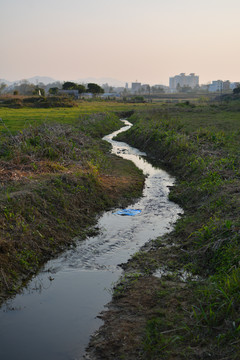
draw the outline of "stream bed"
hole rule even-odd
[[[121,276],[122,270],[119,264],[124,263],[147,242],[171,230],[174,223],[182,212],[178,205],[168,200],[169,186],[173,185],[174,179],[164,171],[154,167],[144,158],[145,154],[123,142],[119,142],[112,140],[119,132],[127,130],[131,125],[128,121],[123,120],[125,127],[103,138],[112,144],[112,151],[119,156],[132,161],[145,173],[146,179],[142,197],[128,208],[138,209],[142,212],[134,216],[123,216],[116,214],[118,209],[106,212],[98,219],[99,234],[82,241],[77,242],[77,246],[72,247],[55,259],[48,262],[37,276],[35,276],[21,294],[4,304],[0,310],[0,359],[15,360],[79,360],[83,357],[91,335],[101,326],[102,322],[97,316],[111,299],[111,293],[113,285]]]

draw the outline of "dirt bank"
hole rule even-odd
[[[144,180],[143,174],[130,163],[110,154],[108,145],[98,138],[98,134],[95,127],[97,121],[100,136],[103,132],[108,133],[120,127],[122,123],[114,116],[105,117],[96,115],[81,120],[81,123],[72,126],[44,124],[34,128],[30,128],[13,137],[5,136],[1,144],[0,195],[0,224],[1,228],[0,247],[0,302],[19,291],[26,281],[37,272],[44,262],[73,244],[73,237],[83,238],[93,231],[92,226],[96,220],[96,215],[103,211],[117,205],[124,205],[131,199],[140,196]],[[89,135],[91,127],[94,133],[94,137]],[[82,129],[87,129],[88,136]]]

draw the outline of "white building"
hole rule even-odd
[[[169,86],[172,91],[176,90],[178,86],[182,87],[187,86],[194,88],[199,85],[199,76],[195,75],[195,73],[190,73],[189,75],[185,75],[185,73],[180,73],[182,74],[178,75],[169,78]]]
[[[233,82],[231,83],[230,84],[230,89],[232,90],[239,86],[240,83],[238,82]]]
[[[228,81],[216,80],[218,81],[212,81],[212,82],[209,86],[208,91],[211,92],[220,92],[230,90],[232,89],[230,81],[226,80]]]
[[[222,80],[218,80],[216,81],[212,81],[212,82],[209,86],[208,91],[211,92],[221,92],[223,88],[223,82]]]

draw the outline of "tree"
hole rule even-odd
[[[31,84],[27,81],[26,80],[22,80],[19,85],[15,85],[13,89],[13,91],[18,91],[19,94],[24,95],[32,95],[35,88],[35,85]]]
[[[77,86],[78,93],[81,94],[86,92],[86,90],[85,86],[80,84],[80,85]]]
[[[144,97],[139,95],[138,95],[134,97],[133,98],[134,103],[135,102],[142,103],[144,102]]]
[[[156,86],[152,86],[150,90],[154,93],[164,93],[165,91],[163,90],[165,89],[158,85],[154,85]]]
[[[57,94],[59,89],[57,88],[59,87],[53,87],[49,89],[49,94],[54,95],[56,95]]]
[[[59,81],[55,81],[55,82],[47,84],[45,87],[45,91],[48,92],[49,92],[49,89],[52,88],[57,88],[58,90],[62,89],[62,83]]]
[[[69,82],[64,82],[63,86],[62,87],[63,90],[78,90],[79,95],[80,94],[86,92],[86,90],[85,86],[80,84],[80,85],[76,83],[68,81]]]
[[[73,82],[67,81],[68,82],[64,82],[62,86],[62,89],[65,90],[78,90],[78,86],[77,84]]]
[[[240,84],[238,84],[236,88],[233,89],[233,94],[240,94]]]
[[[103,94],[104,92],[104,90],[98,85],[94,83],[89,83],[88,86],[87,91],[95,95],[99,94]]]
[[[176,87],[177,92],[180,92],[181,91],[181,87],[179,83],[178,83]]]
[[[34,90],[33,93],[33,95],[45,96],[45,90],[44,89],[37,86]]]

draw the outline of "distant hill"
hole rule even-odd
[[[96,83],[100,85],[106,84],[106,82],[109,86],[118,87],[125,87],[126,82],[122,81],[112,78],[105,77],[101,78],[97,78],[89,77],[87,78],[83,78],[76,80],[70,79],[66,79],[66,81],[72,81],[74,82],[87,84],[90,83]],[[24,80],[25,80],[35,85],[42,83],[46,85],[52,83],[59,81],[60,80],[57,80],[50,77],[42,76],[34,76],[34,77],[13,81],[9,81],[4,79],[0,79],[0,83],[4,83],[8,85],[9,86],[14,84],[15,83],[19,83]],[[60,81],[60,82],[64,82],[62,81]]]
[[[19,83],[24,80],[28,81],[29,83],[37,85],[37,84],[42,82],[43,83],[46,85],[50,83],[53,83],[58,81],[50,77],[39,76],[35,76],[30,78],[18,80],[13,81],[9,81],[5,79],[0,79],[0,83],[4,83],[8,85],[9,86],[14,84]]]
[[[4,79],[0,79],[0,84],[3,83],[7,85],[11,85],[13,83],[9,81]]]
[[[35,77],[28,78],[27,81],[36,85],[41,82],[45,84],[46,85],[50,83],[53,83],[57,81],[57,80],[54,79],[50,77],[40,76],[33,76]]]

